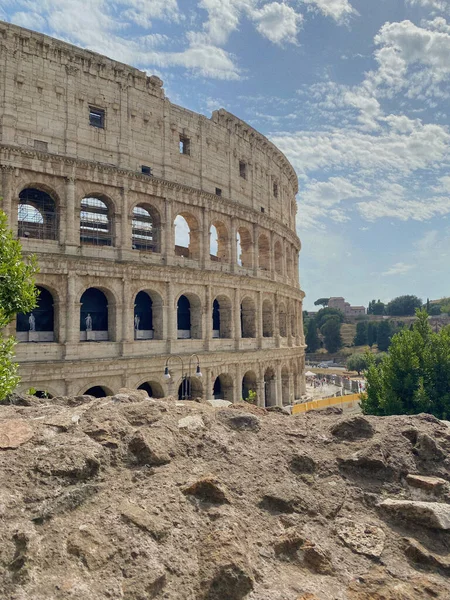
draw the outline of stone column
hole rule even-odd
[[[128,206],[128,190],[126,186],[121,188],[121,235],[120,246],[122,250],[131,250],[132,246],[132,240],[131,223]]]
[[[257,346],[260,350],[262,348],[263,332],[263,306],[262,295],[261,291],[258,291],[257,294],[256,318],[256,328]]]
[[[203,269],[207,268],[210,262],[210,213],[209,209],[205,207],[202,212],[202,218],[203,222],[202,227],[202,246],[201,250],[200,263]]]
[[[263,378],[258,379],[256,386],[257,386],[257,405],[261,407],[265,407],[265,387],[264,376],[261,377]]]
[[[275,318],[274,327],[274,334],[276,347],[278,348],[281,346],[280,327],[279,304],[279,296],[277,291],[274,296],[274,320]]]
[[[166,293],[167,301],[166,310],[167,332],[167,352],[169,355],[172,351],[172,347],[176,339],[176,311],[174,305],[174,296],[173,283],[169,280],[166,284]]]
[[[203,346],[205,351],[209,351],[211,347],[212,333],[212,300],[211,285],[207,284],[205,291],[205,304],[203,314]]]
[[[269,243],[270,247],[269,252],[269,260],[270,278],[273,280],[275,277],[274,273],[275,273],[274,249],[274,238],[273,233],[271,230],[269,233]]]
[[[259,260],[258,242],[259,234],[259,226],[256,222],[253,225],[253,273],[256,278],[258,274]]]
[[[241,365],[238,361],[235,366],[235,377],[234,382],[233,399],[233,403],[240,402],[242,395],[242,374]]]
[[[231,268],[231,272],[234,273],[237,271],[237,258],[238,260],[237,253],[237,231],[236,218],[232,216],[231,220],[230,233],[230,250]]]
[[[66,208],[65,221],[66,225],[65,240],[66,245],[77,245],[79,242],[79,235],[77,240],[76,236],[75,227],[75,179],[72,177],[68,177],[66,180]]]
[[[282,407],[283,406],[282,395],[282,371],[281,362],[276,363],[276,388],[275,386],[276,392],[276,406]]]
[[[2,200],[1,209],[6,213],[8,226],[12,228],[14,232],[15,231],[13,228],[14,219],[12,214],[13,208],[12,193],[13,195],[13,176],[14,168],[6,165],[1,165],[2,181],[2,187],[1,194]]]
[[[240,349],[241,332],[241,312],[240,295],[239,288],[234,288],[234,308],[233,315],[234,331],[235,349],[238,350]]]
[[[172,265],[175,253],[174,246],[174,232],[173,201],[168,199],[167,198],[165,205],[165,229],[162,233],[163,238],[162,239],[163,245],[162,252],[163,252],[166,265]]]
[[[293,404],[294,400],[294,396],[295,396],[294,392],[294,388],[293,373],[289,373],[289,403],[292,404]]]
[[[291,312],[292,308],[291,305],[291,301],[290,298],[287,304],[286,310],[287,316],[286,315],[287,321],[287,343],[288,347],[292,347],[292,337],[291,316]]]
[[[134,341],[134,298],[128,298],[127,293],[127,289],[129,289],[128,282],[125,277],[122,280],[122,332],[121,341],[124,343],[129,343]]]
[[[72,344],[79,343],[80,337],[80,312],[81,304],[76,296],[76,282],[74,274],[69,274],[67,278],[66,325],[66,334],[65,338],[67,344]]]

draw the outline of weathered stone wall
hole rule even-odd
[[[0,107],[0,152],[2,209],[8,214],[11,227],[17,231],[19,193],[30,188],[45,191],[54,202],[57,215],[55,239],[22,238],[24,251],[37,253],[41,270],[36,282],[51,292],[55,305],[54,342],[20,343],[17,350],[23,384],[54,393],[77,394],[97,384],[110,391],[151,381],[168,393],[177,391],[176,376],[168,384],[162,377],[166,355],[199,353],[203,373],[203,395],[210,397],[216,376],[232,375],[234,399],[240,399],[242,378],[248,370],[254,374],[260,402],[264,404],[264,390],[272,389],[270,403],[287,403],[303,392],[304,341],[302,327],[302,298],[298,280],[298,253],[301,245],[295,231],[297,181],[294,171],[280,151],[255,130],[224,110],[216,111],[210,119],[174,105],[165,97],[161,81],[130,67],[19,27],[0,23],[0,79],[3,91]],[[108,342],[88,343],[80,340],[80,297],[91,286],[104,292],[108,301]],[[101,198],[107,207],[112,239],[110,246],[94,246],[80,242],[81,200],[86,197]],[[137,292],[146,290],[159,307],[156,339],[135,340],[133,317]],[[133,208],[143,204],[156,214],[158,246],[153,252],[133,248]],[[177,300],[183,294],[189,296],[197,334],[191,339],[177,339]],[[183,214],[191,228],[190,256],[186,259],[176,253],[174,218]],[[244,299],[254,307],[255,337],[241,337],[240,308]],[[219,297],[229,324],[215,340],[211,324],[212,302]],[[221,256],[210,257],[210,226],[214,223],[219,232]],[[244,266],[239,265],[236,237],[239,229],[249,242]],[[89,107],[105,110],[105,128],[92,127],[89,122]],[[189,155],[179,153],[180,135],[189,140]],[[141,173],[141,165],[151,166],[153,177]],[[240,177],[239,162],[246,162],[246,178]],[[181,378],[181,368],[174,362],[173,371]],[[268,368],[276,375],[269,379]]]

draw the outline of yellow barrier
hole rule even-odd
[[[311,410],[315,410],[325,408],[329,406],[333,406],[350,403],[360,400],[360,394],[359,393],[338,397],[334,397],[324,398],[312,401],[294,405],[292,408],[292,414],[296,414],[303,413],[307,412]]]

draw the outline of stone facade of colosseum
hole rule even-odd
[[[222,108],[208,118],[171,103],[165,96],[161,81],[127,65],[9,24],[0,23],[0,154],[2,206],[26,253],[36,253],[41,268],[36,280],[41,289],[39,305],[32,315],[20,315],[10,328],[18,336],[17,357],[20,365],[21,389],[32,387],[54,395],[83,393],[90,389],[111,394],[122,387],[146,389],[156,396],[176,393],[209,398],[215,396],[235,401],[255,390],[260,405],[289,404],[304,392],[304,339],[302,327],[302,294],[298,276],[300,242],[295,230],[297,175],[282,153],[259,132]],[[190,388],[180,389],[183,371],[191,375]],[[177,238],[182,216],[190,233]],[[168,366],[171,379],[163,377],[169,356]],[[196,377],[198,361],[202,377]]]

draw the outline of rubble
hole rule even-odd
[[[91,397],[44,399],[14,396],[14,403],[0,406],[0,593],[2,600],[265,600],[416,600],[426,597],[448,600],[448,577],[450,573],[450,461],[450,431],[444,423],[425,415],[394,417],[347,417],[333,413],[290,416],[244,404],[227,407],[172,399],[153,399],[125,388],[113,397],[98,399]]]

